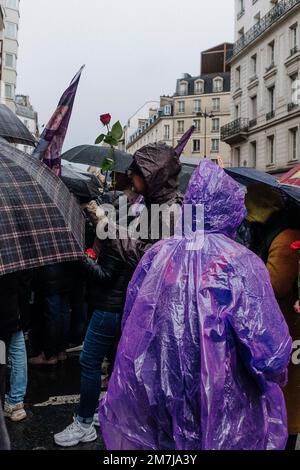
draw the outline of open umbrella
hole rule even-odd
[[[7,141],[11,143],[22,144],[32,146],[36,146],[36,140],[19,118],[9,109],[6,105],[0,104],[0,137],[3,137]]]
[[[70,193],[62,181],[45,165],[35,158],[17,150],[12,146],[0,142],[0,275],[55,263],[80,259],[83,255],[84,243],[84,231],[85,225],[81,210],[75,198]]]
[[[263,183],[268,185],[280,191],[286,197],[297,203],[297,205],[300,205],[300,187],[283,184],[281,184],[280,180],[278,181],[275,176],[255,169],[242,167],[244,168],[226,168],[225,171],[234,179],[241,184],[245,186],[249,186],[251,184],[259,183]]]
[[[61,177],[63,181],[70,191],[78,198],[83,202],[87,202],[99,196],[102,186],[98,178],[94,175],[90,173],[85,172],[81,172],[73,167],[72,165],[62,163],[62,172]]]
[[[109,148],[101,146],[91,145],[82,145],[71,149],[63,154],[61,158],[67,161],[74,163],[79,163],[97,167],[101,168],[106,158],[109,157]],[[112,169],[116,172],[122,173],[126,173],[127,170],[132,162],[132,156],[125,152],[119,150],[115,150],[115,163]]]

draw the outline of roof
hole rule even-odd
[[[188,82],[188,95],[195,95],[194,89],[194,85],[196,81],[200,80],[204,80],[204,94],[211,94],[215,93],[213,90],[213,80],[218,77],[223,78],[223,92],[230,92],[231,86],[230,88],[231,76],[230,72],[222,72],[224,73],[219,73],[200,75],[196,77],[188,77],[186,73],[186,78],[182,78],[177,80],[177,85],[175,95],[180,95],[179,90],[179,84],[182,82]]]

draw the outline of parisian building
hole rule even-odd
[[[300,155],[299,142],[300,109],[299,76],[300,54],[299,42],[300,0],[235,0],[235,42],[230,60],[231,72],[231,122],[221,128],[221,139],[231,146],[231,165],[236,166],[252,167],[272,173],[279,173],[287,171],[297,163]]]
[[[192,76],[187,73],[177,80],[175,93],[171,96],[161,96],[158,110],[150,110],[148,117],[128,138],[126,148],[128,152],[133,153],[146,144],[151,143],[163,142],[171,146],[176,146],[183,134],[194,124],[196,129],[182,156],[182,162],[187,163],[197,163],[205,157],[217,161],[221,158],[225,166],[229,166],[231,162],[230,146],[220,140],[220,128],[230,121],[230,66],[227,59],[232,53],[233,44],[225,43],[201,52],[201,68],[199,76]]]
[[[0,5],[1,9],[0,14],[0,92],[0,102],[10,107],[15,113],[16,109],[15,97],[16,93],[17,73],[18,43],[19,19],[20,19],[19,8],[19,0],[0,0]]]

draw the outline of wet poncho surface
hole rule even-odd
[[[100,406],[100,419],[103,436],[108,449],[182,450],[218,449],[284,449],[287,437],[285,404],[280,386],[286,379],[286,371],[291,351],[291,341],[286,323],[275,299],[267,270],[259,258],[233,240],[237,228],[245,216],[244,193],[234,181],[220,168],[208,161],[203,161],[193,175],[185,200],[186,204],[203,204],[205,208],[203,247],[193,250],[187,249],[190,240],[173,238],[157,243],[142,259],[129,286],[123,322],[123,333],[107,395]]]

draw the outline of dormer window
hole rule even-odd
[[[223,92],[223,78],[219,77],[216,77],[213,82],[213,92],[217,93],[218,92]]]
[[[204,81],[202,80],[197,80],[196,82],[195,80],[194,90],[195,94],[203,94],[204,92]]]
[[[188,83],[183,81],[181,82],[180,83],[179,88],[179,92],[180,96],[184,96],[188,94]]]

